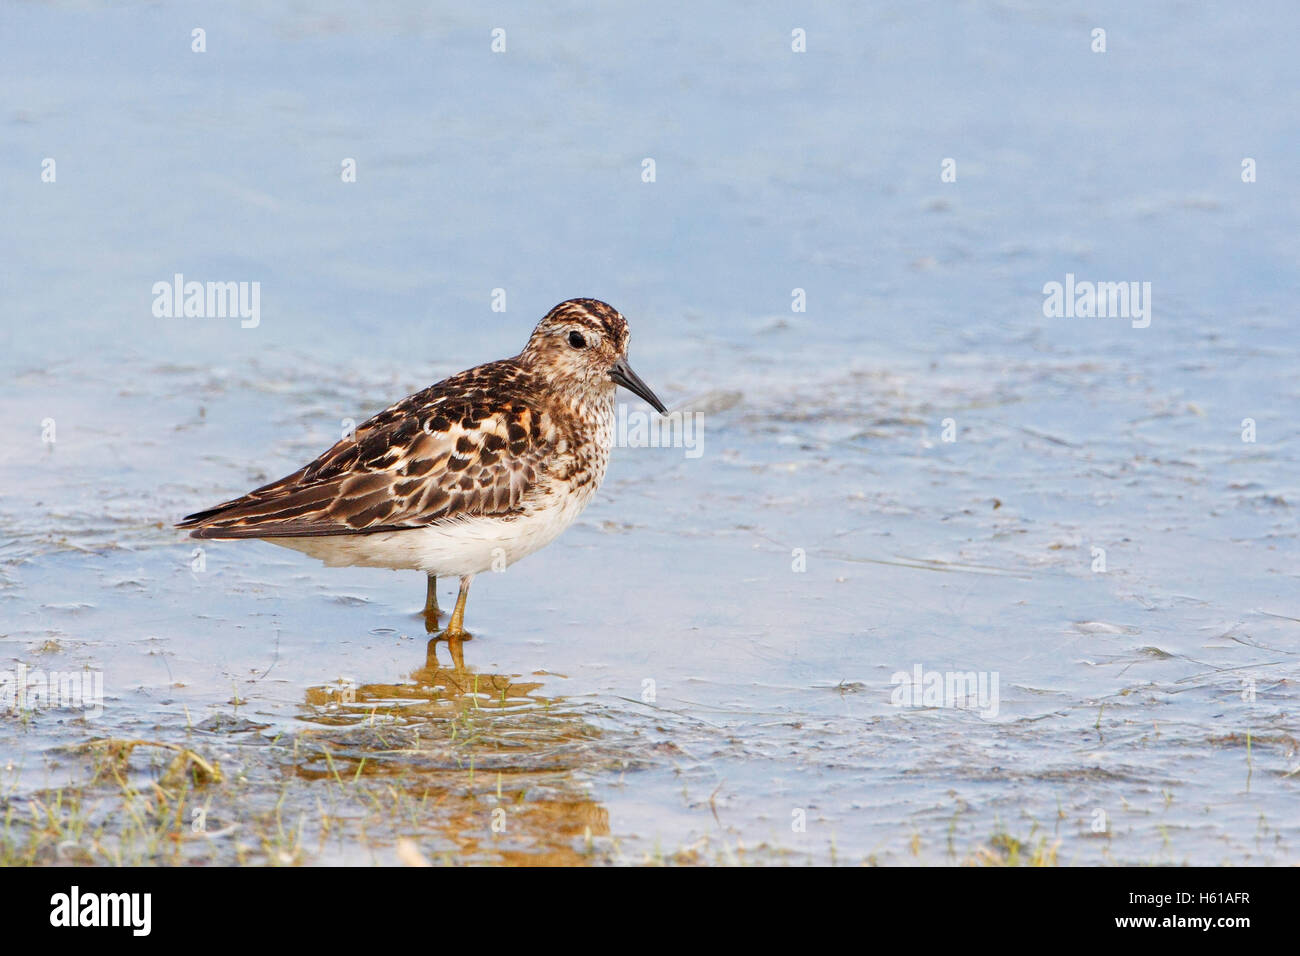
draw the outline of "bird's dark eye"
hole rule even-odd
[[[581,333],[573,330],[568,337],[568,341],[571,346],[576,349],[580,349],[585,348],[587,344],[585,339]]]

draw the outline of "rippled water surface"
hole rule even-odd
[[[1088,10],[983,2],[749,8],[743,17],[681,6],[431,11],[402,4],[222,8],[6,5],[0,14],[0,172],[6,209],[0,235],[0,673],[100,674],[103,706],[90,715],[38,703],[0,710],[3,861],[641,863],[1293,863],[1297,861],[1300,429],[1298,356],[1300,71],[1294,5],[1101,4]],[[547,307],[577,294],[606,298],[630,317],[634,366],[668,403],[704,415],[698,449],[619,447],[597,500],[554,546],[473,586],[462,662],[424,634],[420,574],[332,568],[261,542],[192,542],[170,525],[183,515],[287,473],[331,444],[346,424],[462,367],[516,352]],[[1082,280],[1151,282],[1151,321],[1044,317],[1042,286],[1070,273]],[[261,283],[261,320],[154,317],[152,286],[174,276]],[[995,693],[982,709],[900,701],[899,675],[973,674]],[[1089,50],[1094,26],[1107,29],[1107,52]],[[794,27],[807,30],[807,53],[789,51]],[[340,182],[343,158],[357,160],[357,182]],[[206,53],[190,51],[193,27],[206,29]]]

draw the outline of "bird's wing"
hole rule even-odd
[[[475,515],[502,516],[516,513],[546,467],[558,439],[548,417],[522,398],[518,390],[506,389],[503,402],[500,380],[490,392],[498,399],[489,405],[480,367],[418,393],[377,414],[304,468],[231,501],[191,515],[177,525],[200,538],[247,538],[355,534],[418,528]]]

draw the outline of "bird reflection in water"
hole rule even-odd
[[[302,719],[319,726],[299,735],[294,768],[299,777],[361,788],[357,794],[370,813],[390,804],[394,838],[413,840],[427,858],[435,862],[492,862],[519,865],[574,865],[600,861],[595,839],[609,834],[608,809],[588,796],[587,775],[621,764],[584,714],[561,699],[541,695],[542,681],[480,672],[466,666],[462,640],[429,639],[423,664],[402,681],[353,684],[345,682],[308,689]],[[373,836],[377,821],[367,821],[364,832]],[[451,664],[439,659],[441,643]]]

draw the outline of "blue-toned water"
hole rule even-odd
[[[562,776],[561,826],[536,825],[512,852],[542,856],[592,840],[598,859],[773,859],[940,863],[979,859],[999,831],[1054,847],[1059,862],[1292,863],[1296,862],[1299,467],[1300,83],[1294,4],[973,3],[695,6],[414,6],[0,5],[0,667],[101,671],[105,712],[83,723],[54,708],[0,718],[0,783],[15,803],[83,773],[57,748],[95,736],[215,746],[229,763],[267,739],[320,726],[327,687],[417,688],[424,655],[419,574],[331,568],[262,543],[205,543],[201,570],[175,519],[290,471],[332,443],[346,425],[449,373],[517,351],[547,308],[573,295],[605,298],[630,318],[633,365],[668,403],[704,411],[703,449],[618,448],[602,492],[577,525],[542,554],[474,583],[467,667],[535,684],[494,725],[533,741],[520,766]],[[155,316],[154,283],[186,280],[260,283],[258,320]],[[1149,320],[1046,317],[1043,287],[1077,281],[1150,283]],[[915,671],[997,678],[997,711],[900,704],[896,677]],[[450,842],[410,829],[422,851],[492,859],[491,794],[479,794],[455,817],[424,809]],[[391,839],[373,847],[342,841],[301,860],[392,861]],[[233,712],[265,727],[208,742],[187,727]],[[551,737],[528,722],[558,708],[569,722]],[[288,801],[312,808],[317,786],[304,777]],[[440,716],[394,717],[428,738]],[[252,760],[254,792],[272,774]]]

